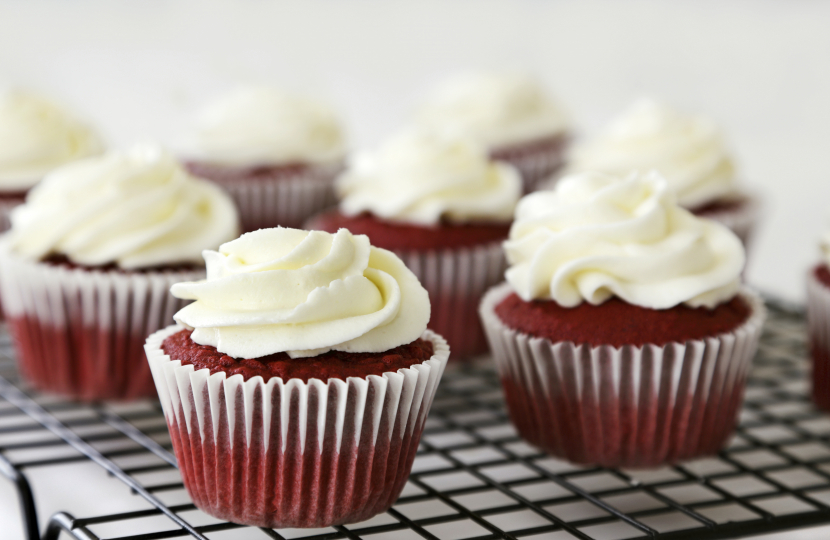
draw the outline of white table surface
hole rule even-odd
[[[417,0],[307,0],[300,2],[239,1],[1,0],[0,5],[0,85],[27,86],[52,95],[80,111],[100,126],[113,147],[151,139],[177,146],[198,108],[208,99],[241,83],[271,83],[329,98],[343,111],[355,148],[370,146],[401,125],[424,90],[441,78],[464,68],[526,70],[539,75],[566,105],[580,134],[591,134],[613,114],[641,95],[653,95],[714,116],[724,127],[737,154],[743,179],[766,198],[765,218],[751,253],[748,280],[758,287],[796,301],[803,297],[803,271],[818,257],[817,240],[830,224],[830,3],[809,0],[631,1],[609,0]],[[136,502],[123,487],[109,481],[104,489],[105,474],[91,464],[31,471],[43,519],[58,509],[97,513],[118,510]],[[16,503],[7,485],[0,481],[0,537],[18,537]],[[768,538],[817,538],[823,535],[815,530],[773,536]],[[99,489],[113,490],[101,499]]]

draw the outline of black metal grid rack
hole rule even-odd
[[[611,540],[629,538],[702,539],[729,538],[830,522],[830,417],[813,410],[806,395],[808,370],[803,314],[772,304],[770,318],[751,376],[738,432],[728,448],[715,457],[657,470],[633,471],[573,466],[540,453],[517,437],[505,414],[498,378],[488,363],[448,370],[435,400],[411,478],[393,509],[364,523],[313,530],[276,531],[243,527],[211,518],[193,507],[178,476],[165,423],[158,404],[147,402],[129,405],[79,405],[25,391],[16,377],[7,335],[0,338],[0,471],[17,485],[28,540],[57,538],[62,532],[79,539],[119,539],[142,540],[189,537],[214,540],[232,538],[405,540],[423,538],[435,540],[494,539],[562,540],[572,538]],[[38,467],[91,459],[146,502],[146,509],[105,515],[73,516],[63,512],[53,515],[42,532],[38,531],[33,494],[25,474]]]

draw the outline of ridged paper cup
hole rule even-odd
[[[332,165],[310,165],[301,169],[275,172],[273,176],[258,176],[254,178],[233,178],[226,180],[207,179],[215,182],[231,195],[239,211],[243,232],[247,232],[280,226],[292,228],[300,228],[306,219],[335,204],[333,181],[343,168],[340,163]]]
[[[522,179],[524,194],[538,190],[544,182],[561,169],[565,162],[565,151],[568,140],[568,135],[558,135],[549,138],[512,145],[501,146],[490,151],[490,155],[492,159],[509,163],[518,170]],[[553,139],[550,144],[538,144],[548,139]]]
[[[531,337],[507,327],[495,313],[495,308],[513,289],[505,283],[486,293],[481,306],[481,314],[503,385],[510,418],[522,437],[551,454],[576,463],[615,467],[654,467],[713,454],[725,445],[735,428],[750,363],[756,351],[766,313],[761,297],[745,288],[739,293],[752,309],[749,319],[734,331],[704,339],[663,345],[627,346],[622,347],[579,345]]]
[[[266,383],[259,375],[244,382],[241,374],[228,377],[223,371],[214,374],[170,358],[161,349],[162,340],[183,328],[174,325],[149,336],[145,347],[185,485],[196,506],[218,518],[252,526],[312,528],[363,521],[388,509],[396,501],[409,475],[429,409],[450,353],[444,339],[428,330],[421,337],[434,343],[433,358],[405,369],[364,378],[331,379],[327,381],[273,378]]]
[[[38,389],[83,401],[108,400],[126,400],[155,395],[152,377],[144,358],[143,344],[147,335],[170,324],[174,313],[188,303],[170,296],[169,290],[173,283],[203,279],[204,271],[181,271],[134,273],[80,269],[25,260],[15,255],[0,240],[0,291],[20,370],[26,381]]]
[[[748,246],[761,214],[761,201],[758,196],[751,194],[744,194],[745,200],[744,204],[737,208],[708,212],[700,215],[700,217],[704,217],[718,222],[724,225],[734,232],[740,239],[746,248]]]
[[[416,276],[429,294],[431,305],[431,316],[428,327],[446,338],[453,351],[454,358],[463,359],[487,352],[488,345],[478,312],[478,307],[484,294],[489,288],[503,280],[506,263],[500,241],[478,246],[433,251],[395,250],[395,253]]]
[[[807,313],[808,333],[812,363],[812,395],[814,403],[821,409],[830,410],[830,289],[815,276],[815,267],[807,274]]]

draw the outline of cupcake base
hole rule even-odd
[[[509,414],[522,437],[551,454],[576,463],[631,468],[654,467],[713,454],[723,447],[734,430],[750,362],[756,350],[765,314],[761,298],[746,290],[740,294],[752,310],[749,319],[734,331],[709,338],[662,345],[626,346],[621,347],[578,345],[528,336],[507,327],[495,313],[495,308],[512,290],[507,283],[488,291],[482,303],[481,314],[504,387]]]
[[[237,168],[202,162],[190,162],[185,165],[193,175],[218,183],[232,196],[239,211],[243,232],[249,232],[264,228],[280,227],[301,228],[303,222],[311,216],[335,204],[333,181],[342,169],[342,164],[316,165],[293,165],[247,168]]]
[[[697,216],[711,219],[724,225],[734,232],[740,239],[745,247],[749,245],[761,212],[761,204],[758,197],[750,194],[741,194],[738,198],[726,201],[719,201],[697,208],[689,210]]]
[[[145,348],[166,417],[186,489],[200,509],[216,517],[243,524],[277,528],[310,528],[360,522],[388,509],[400,495],[411,469],[426,418],[450,352],[444,339],[428,331],[421,337],[432,342],[435,352],[431,360],[397,371],[361,378],[310,380],[271,378],[267,383],[259,376],[243,381],[242,375],[227,376],[223,371],[210,375],[207,369],[197,370],[165,355],[160,347],[164,339],[182,328],[173,326],[149,336]]]
[[[820,264],[809,271],[807,278],[807,311],[808,333],[812,363],[812,400],[819,409],[830,410],[830,271],[826,264]]]
[[[539,189],[541,185],[559,170],[561,169],[565,161],[565,151],[570,137],[564,133],[550,136],[512,145],[506,145],[491,150],[490,156],[493,160],[504,161],[514,166],[519,172],[523,182],[524,193],[528,193]]]
[[[145,336],[164,326],[186,302],[173,297],[168,292],[173,283],[204,278],[202,270],[130,272],[92,269],[24,260],[12,253],[4,242],[0,241],[0,287],[11,335],[16,348],[18,366],[26,381],[37,389],[84,401],[117,399],[125,400],[154,395],[152,377],[143,360],[143,344]]]

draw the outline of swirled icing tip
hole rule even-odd
[[[49,171],[72,161],[99,154],[103,151],[103,145],[99,136],[92,128],[72,115],[57,104],[37,94],[17,89],[6,89],[0,93],[0,188],[4,191],[23,191],[33,186]]]
[[[145,144],[72,163],[52,171],[29,193],[24,204],[14,209],[11,215],[12,228],[9,234],[11,246],[20,255],[35,261],[55,253],[64,255],[77,264],[94,267],[114,263],[125,270],[184,263],[200,263],[203,248],[215,247],[239,234],[238,215],[231,198],[217,186],[189,175],[165,149],[153,144]]]
[[[679,304],[713,307],[732,298],[738,289],[745,258],[743,245],[734,233],[719,223],[695,216],[678,205],[665,179],[654,170],[645,174],[634,172],[623,178],[596,172],[573,174],[561,179],[553,191],[530,193],[520,201],[505,249],[509,265],[505,277],[520,297],[527,301],[537,299],[552,300],[567,308],[585,301],[598,305],[614,295],[635,305],[655,309],[667,309]]]
[[[522,190],[519,173],[511,165],[491,161],[485,148],[474,139],[425,129],[410,129],[398,134],[375,151],[357,155],[336,182],[336,189],[341,199],[340,209],[346,216],[369,212],[383,219],[433,227],[444,220],[453,222],[486,221],[509,221]]]
[[[677,195],[679,203],[686,208],[694,208],[719,200],[733,197],[739,192],[733,159],[718,125],[710,118],[680,110],[654,98],[642,98],[636,101],[608,124],[596,137],[572,150],[569,172],[598,171],[623,176],[633,170],[643,171],[656,169],[663,175]]]
[[[343,159],[346,149],[346,138],[341,122],[332,108],[320,101],[267,86],[250,86],[239,88],[209,104],[201,113],[187,143],[194,157],[207,161],[239,166],[276,165],[292,163],[320,163],[335,162]]]
[[[430,316],[429,296],[413,274],[393,252],[371,246],[367,235],[354,235],[344,228],[334,234],[277,227],[250,232],[220,246],[218,251],[204,251],[207,273],[206,280],[175,284],[170,291],[176,298],[195,300],[175,315],[176,322],[194,330],[191,337],[196,343],[214,346],[221,352],[237,358],[255,358],[285,351],[293,358],[314,356],[330,350],[350,352],[382,352],[413,341],[423,333]]]
[[[474,138],[487,147],[496,148],[559,134],[568,128],[568,119],[562,108],[533,76],[518,73],[469,72],[459,74],[446,80],[429,93],[415,118],[416,124],[433,129]]]

